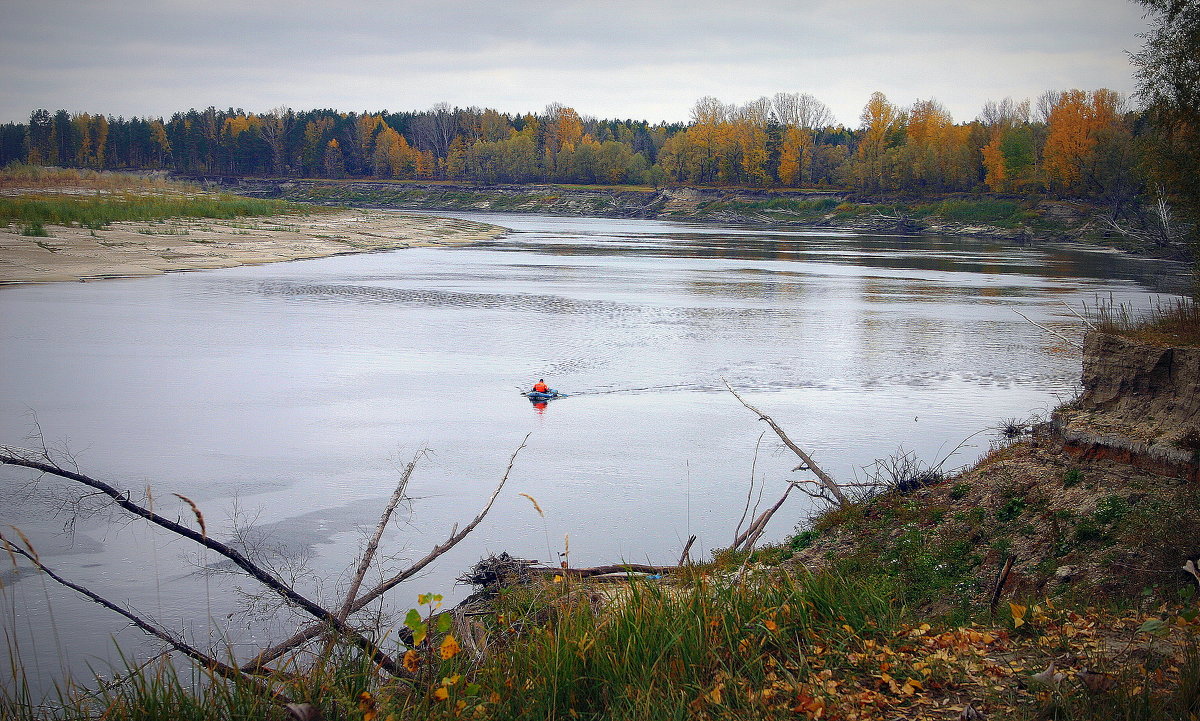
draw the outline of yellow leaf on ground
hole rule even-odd
[[[1009,603],[1014,624],[1014,628],[1019,627],[1024,624],[1024,617],[1029,607],[1010,602]]]

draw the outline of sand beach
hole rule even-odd
[[[155,275],[162,273],[238,266],[414,247],[476,242],[497,237],[506,232],[504,228],[465,220],[383,211],[353,209],[233,220],[180,219],[146,222],[115,222],[100,230],[52,225],[45,226],[48,237],[22,235],[22,226],[15,224],[0,228],[0,284],[82,281]]]

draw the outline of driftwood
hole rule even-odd
[[[693,534],[688,539],[682,551],[677,565],[682,566],[690,562],[690,550],[692,546],[697,539],[697,535]]]
[[[155,513],[129,499],[129,495],[104,482],[61,467],[47,457],[42,460],[12,455],[7,448],[0,455],[0,463],[24,467],[68,479],[97,490],[111,498],[117,506],[130,513],[209,549],[228,559],[261,584],[287,601],[340,632],[371,656],[376,663],[393,675],[408,675],[405,669],[381,651],[367,638],[338,619],[334,614],[301,594],[249,559],[238,550],[211,538],[203,531],[199,533]],[[194,504],[189,502],[198,518],[202,518]]]
[[[1009,577],[1013,565],[1015,560],[1015,556],[1009,555],[998,572],[993,591],[990,597],[989,607],[993,613],[999,601],[1001,595]]]
[[[797,486],[790,484],[784,493],[774,505],[765,511],[743,532],[735,538],[732,550],[737,551],[742,550],[746,551],[751,550],[765,530],[767,524],[776,511],[781,507],[790,493]]]
[[[849,501],[842,491],[839,485],[813,461],[811,457],[788,437],[781,427],[770,417],[744,400],[727,381],[723,381],[730,392],[748,409],[757,415],[770,426],[787,446],[804,462],[800,468],[810,470],[817,476],[825,490],[833,497],[840,506],[848,505]]]
[[[633,573],[663,575],[679,570],[679,566],[656,566],[640,564],[612,564],[592,567],[565,568],[543,567],[532,567],[528,569],[529,573],[542,576],[551,576],[560,575],[565,577],[586,578],[621,573]]]
[[[26,559],[50,578],[127,618],[136,625],[222,677],[249,679],[262,693],[282,702],[288,701],[245,674],[270,672],[265,665],[327,632],[355,644],[382,669],[395,677],[409,678],[412,674],[346,622],[350,615],[361,610],[392,588],[415,575],[466,537],[485,517],[508,479],[517,455],[526,446],[523,440],[510,458],[506,471],[482,510],[472,521],[460,530],[456,524],[446,541],[436,546],[420,560],[359,596],[361,585],[376,555],[384,530],[401,500],[417,461],[417,457],[407,466],[359,562],[344,601],[335,613],[301,594],[233,547],[209,537],[201,510],[187,498],[179,496],[191,509],[200,527],[199,532],[166,518],[131,500],[129,494],[111,485],[60,465],[44,446],[40,452],[0,446],[0,464],[19,466],[76,482],[99,492],[125,511],[215,552],[234,563],[238,568],[292,605],[311,615],[316,621],[286,641],[262,652],[250,662],[237,668],[225,664],[94,592],[65,579],[43,564],[26,539],[27,551],[0,535],[0,546],[7,550],[15,563],[18,555]]]

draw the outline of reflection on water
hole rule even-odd
[[[423,591],[462,595],[452,580],[486,552],[555,560],[569,534],[572,562],[582,565],[615,561],[674,562],[686,538],[696,532],[701,553],[730,544],[751,472],[767,498],[782,491],[796,463],[770,437],[755,451],[763,427],[723,389],[726,380],[779,422],[837,477],[851,480],[863,467],[903,446],[934,462],[967,436],[1007,418],[1045,412],[1072,394],[1079,372],[1078,356],[1021,319],[1013,309],[1068,336],[1080,336],[1080,322],[1068,309],[1103,298],[1141,305],[1171,266],[1071,248],[1024,247],[997,241],[699,227],[659,222],[482,215],[515,231],[498,241],[471,247],[423,249],[97,283],[0,288],[0,441],[18,444],[39,426],[49,443],[68,448],[82,469],[140,493],[148,486],[165,512],[191,517],[170,493],[184,494],[202,506],[212,534],[245,536],[294,558],[310,556],[316,578],[301,585],[330,600],[408,458],[430,448],[412,480],[409,513],[386,538],[391,557],[419,557],[477,511],[526,434],[530,436],[489,519],[435,571],[392,597],[404,609]],[[62,494],[45,479],[31,497],[6,491],[28,476],[1,468],[0,522],[22,526],[46,558],[69,576],[119,596],[207,646],[215,641],[243,653],[279,630],[269,623],[227,623],[240,598],[230,578],[200,571],[215,559],[190,557],[164,536],[84,518],[70,537],[42,499]],[[146,642],[110,616],[28,573],[5,576],[3,621],[38,674],[53,679],[68,665],[114,657],[106,645],[111,634],[133,651]],[[779,540],[810,513],[799,500],[779,515],[768,535]],[[570,396],[533,404],[520,394],[539,376]],[[952,460],[964,463],[987,447],[984,436]],[[518,493],[537,497],[544,519]],[[68,637],[74,652],[66,662],[59,646]]]

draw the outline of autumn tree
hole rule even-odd
[[[985,182],[991,190],[999,192],[1017,192],[1034,186],[1037,182],[1037,146],[1030,122],[1031,105],[1028,100],[1016,102],[1009,97],[999,102],[988,101],[979,115],[979,121],[989,134],[989,142],[980,150],[985,174]],[[1057,103],[1061,93],[1044,94],[1038,103]],[[1052,107],[1043,110],[1048,117]]]
[[[1127,159],[1131,141],[1131,132],[1125,117],[1122,98],[1114,91],[1101,89],[1090,93],[1082,90],[1064,90],[1050,112],[1047,135],[1043,150],[1044,169],[1048,186],[1060,192],[1111,196],[1115,193],[1126,193],[1129,186],[1127,168],[1120,167]]]
[[[774,119],[782,128],[777,173],[780,183],[787,186],[810,185],[814,182],[813,167],[816,133],[833,123],[833,113],[826,105],[810,94],[790,93],[777,93],[772,99],[772,111]]]
[[[148,124],[149,136],[153,149],[154,167],[163,167],[171,152],[171,145],[164,125],[160,118],[152,121]]]
[[[301,155],[306,175],[315,176],[320,174],[328,137],[334,126],[334,119],[325,115],[307,122],[304,130]]]
[[[735,111],[730,119],[728,132],[732,145],[730,151],[738,160],[737,170],[732,170],[726,178],[727,182],[745,181],[758,186],[768,185],[769,179],[767,164],[769,157],[767,145],[768,141],[767,127],[772,118],[770,101],[764,97],[748,103]]]
[[[856,184],[867,190],[881,190],[890,185],[891,181],[888,171],[888,150],[895,145],[895,134],[902,126],[903,117],[899,109],[889,101],[882,92],[874,92],[861,113],[861,134],[855,159],[856,163],[853,174]]]
[[[286,144],[295,118],[293,111],[285,106],[279,106],[260,116],[260,132],[263,140],[270,152],[270,170],[276,174],[286,172],[288,168]]]
[[[955,125],[949,113],[937,100],[917,100],[908,111],[903,148],[899,152],[899,171],[903,187],[948,190],[968,190],[973,183],[972,171],[976,163],[967,146],[969,128]]]
[[[322,166],[325,178],[341,178],[345,176],[345,169],[344,156],[340,145],[336,139],[332,139],[326,144],[323,156]]]
[[[545,121],[541,124],[542,136],[542,144],[547,172],[553,175],[559,175],[559,164],[558,155],[565,152],[571,155],[583,139],[583,122],[575,109],[551,102],[545,109]],[[569,169],[571,162],[569,158],[563,164]]]

